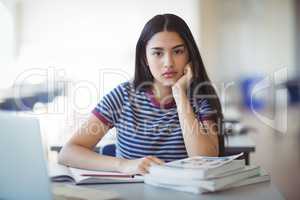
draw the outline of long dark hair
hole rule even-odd
[[[207,74],[201,57],[198,48],[191,32],[188,26],[183,19],[173,14],[164,14],[162,15],[157,15],[155,16],[147,22],[142,31],[136,46],[135,73],[133,82],[135,89],[140,88],[145,83],[153,82],[154,79],[147,64],[146,55],[146,48],[147,42],[151,39],[153,35],[159,32],[166,31],[174,32],[178,33],[185,43],[187,47],[189,54],[189,60],[192,65],[193,79],[191,84],[189,88],[189,95],[196,96],[207,96],[211,97],[207,99],[210,105],[214,110],[214,120],[218,127],[219,154],[221,157],[224,153],[223,121],[223,117],[220,102],[216,92],[210,81]],[[145,87],[149,87],[149,85],[145,85]]]

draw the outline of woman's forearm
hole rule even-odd
[[[189,156],[197,156],[201,155],[206,156],[218,156],[218,145],[217,134],[210,129],[206,129],[200,121],[196,118],[185,91],[181,90],[176,91],[175,100],[177,107],[180,124],[187,152]]]
[[[81,145],[70,144],[66,144],[63,148],[59,154],[58,161],[61,165],[62,164],[78,168],[82,168],[90,170],[116,171],[120,171],[120,168],[122,160],[121,158],[111,157],[113,156],[107,156],[101,155],[85,147],[79,146]]]

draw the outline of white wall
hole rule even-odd
[[[15,50],[16,45],[15,40],[15,12],[14,8],[15,2],[13,1],[1,0],[0,3],[0,64],[1,68],[6,67],[12,63],[14,59],[15,55]]]
[[[171,3],[167,0],[156,0],[152,1],[130,0],[125,1],[119,0],[107,0],[103,1],[95,0],[23,0],[22,5],[21,53],[18,62],[20,68],[39,67],[46,67],[53,66],[66,69],[66,75],[74,79],[95,81],[99,79],[98,74],[98,69],[105,68],[122,70],[132,77],[134,68],[135,48],[136,43],[143,26],[150,18],[157,14],[169,12],[177,14],[183,17],[190,26],[198,42],[199,41],[200,29],[199,8],[199,2],[196,0],[185,1],[175,0]],[[110,79],[112,87],[122,80],[116,79]]]
[[[240,78],[244,76],[257,74],[262,75],[268,75],[283,67],[288,67],[291,72],[295,69],[295,49],[294,42],[295,44],[294,4],[294,0],[228,0],[224,1],[220,0],[202,0],[202,28],[203,32],[202,41],[202,51],[211,74],[215,80],[232,81]]]
[[[300,76],[300,55],[299,57],[300,53],[300,37],[299,39],[300,29],[300,1],[295,0],[295,5],[294,10],[296,14],[295,13],[296,17],[295,24],[296,25],[295,36],[297,36],[299,37],[296,37],[296,50],[294,56],[295,54],[296,62],[296,68],[297,68],[296,72],[298,77]]]

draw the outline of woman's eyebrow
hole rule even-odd
[[[157,50],[163,50],[165,48],[159,47],[153,47],[150,49]]]
[[[184,44],[180,44],[175,46],[171,49],[175,49],[181,47],[185,47],[185,45]]]
[[[171,48],[174,49],[181,47],[185,47],[185,45],[184,44],[181,44],[177,45]],[[159,47],[153,47],[150,49],[157,50],[162,50],[165,48]]]

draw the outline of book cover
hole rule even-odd
[[[238,154],[238,155],[223,157],[194,157],[181,160],[174,161],[163,165],[155,165],[151,166],[149,170],[150,174],[159,176],[160,175],[167,176],[175,178],[188,177],[202,179],[206,179],[216,177],[221,174],[240,169],[244,168],[245,164],[245,160],[233,160],[243,154]]]

